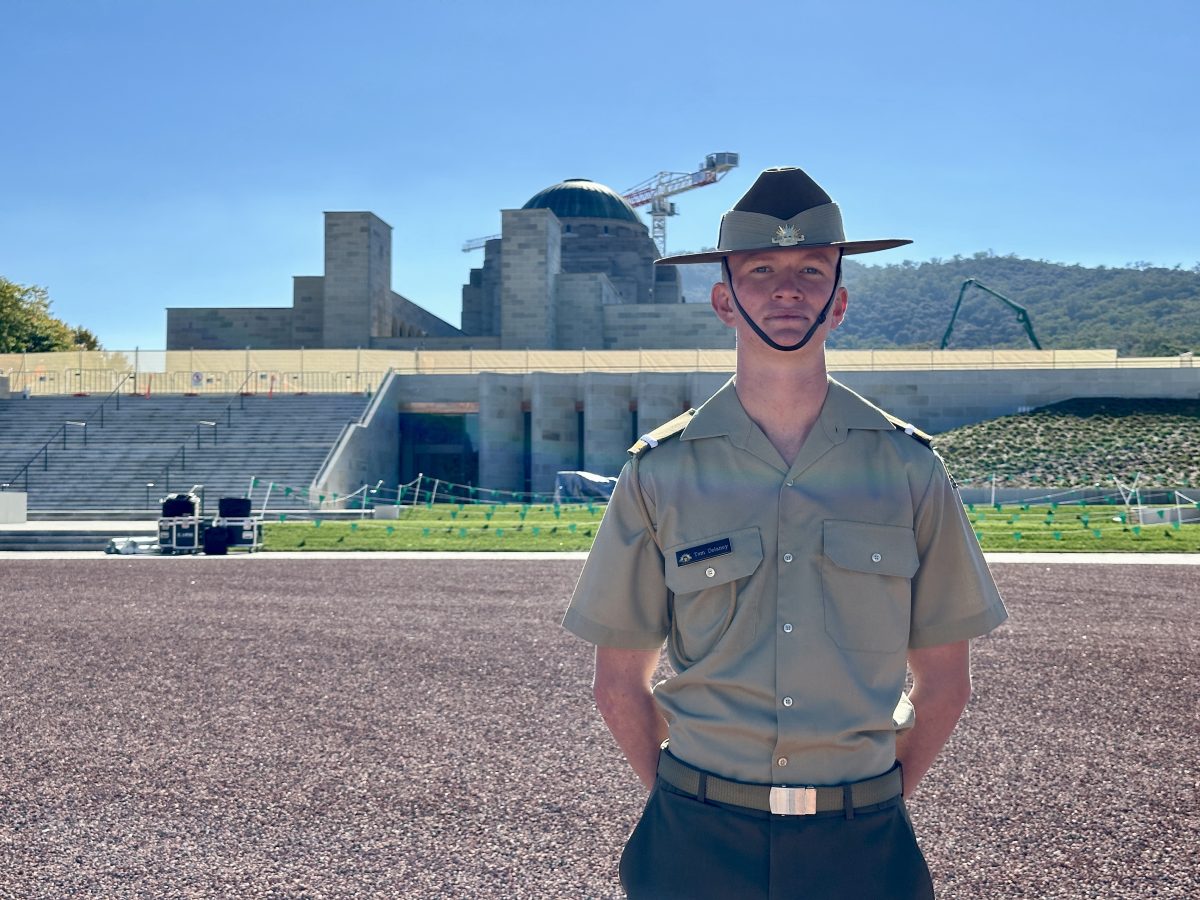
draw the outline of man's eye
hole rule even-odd
[[[814,267],[805,267],[805,273],[812,275],[817,275],[821,274],[820,270]]]
[[[770,271],[770,267],[765,265],[755,267],[752,271],[756,273],[765,273]]]

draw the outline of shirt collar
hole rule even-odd
[[[721,436],[727,436],[736,445],[744,448],[749,446],[757,427],[746,413],[737,395],[733,377],[699,408],[680,436],[684,440]],[[815,427],[821,429],[834,444],[845,441],[849,429],[890,430],[895,427],[881,410],[850,389],[830,378],[828,382],[828,392]]]

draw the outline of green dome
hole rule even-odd
[[[624,198],[608,187],[587,179],[569,179],[540,191],[522,207],[528,209],[542,208],[551,210],[558,218],[599,218],[621,220],[642,223],[637,214]]]

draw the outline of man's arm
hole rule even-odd
[[[667,726],[652,697],[650,681],[658,665],[660,650],[635,650],[598,646],[595,659],[594,694],[598,710],[636,774],[648,789],[652,788],[656,774],[660,746],[667,736]]]
[[[910,797],[921,779],[929,769],[954,728],[970,697],[971,690],[968,640],[943,645],[909,650],[908,660],[913,679],[913,687],[909,695],[916,713],[914,727],[897,735],[897,757],[903,768],[903,790],[905,798]]]

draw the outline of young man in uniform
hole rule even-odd
[[[953,485],[925,435],[893,418],[828,377],[823,342],[846,315],[848,295],[841,283],[841,257],[899,246],[907,240],[847,241],[837,204],[800,168],[766,170],[722,221],[717,251],[658,260],[670,264],[721,261],[724,279],[712,287],[711,302],[718,317],[736,332],[736,376],[698,409],[642,437],[623,471],[565,617],[564,627],[597,646],[594,688],[599,711],[651,797],[621,859],[620,878],[630,898],[932,898],[932,885],[904,806],[954,727],[970,695],[969,640],[1000,625],[1006,614]],[[664,641],[675,676],[650,687]],[[905,695],[906,669],[914,681]]]

